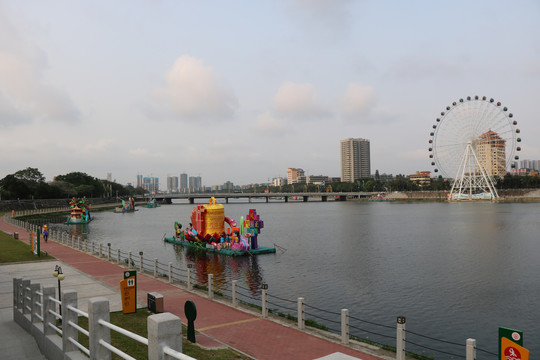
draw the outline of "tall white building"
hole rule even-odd
[[[370,143],[368,139],[354,138],[350,138],[340,141],[341,149],[341,182],[353,182],[357,179],[370,177],[371,172],[370,165]]]

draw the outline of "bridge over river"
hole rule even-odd
[[[347,199],[370,198],[380,193],[376,192],[296,192],[294,193],[195,193],[183,194],[179,193],[163,194],[157,194],[151,197],[160,202],[172,203],[172,199],[179,199],[188,200],[190,204],[194,204],[196,199],[209,199],[213,197],[217,199],[225,199],[226,204],[231,199],[246,199],[250,202],[254,199],[265,199],[268,203],[271,199],[274,200],[288,202],[289,200],[293,200],[306,202],[310,199],[323,201],[324,202],[329,200],[340,201],[346,201]],[[137,198],[135,200],[141,200],[143,199]]]

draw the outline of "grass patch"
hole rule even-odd
[[[114,312],[110,314],[110,322],[125,329],[144,337],[147,338],[147,317],[153,314],[144,308],[138,309],[136,313],[128,314],[124,314],[121,312]],[[249,358],[242,355],[229,349],[206,350],[201,348],[197,345],[190,342],[183,337],[182,344],[182,352],[187,355],[200,360],[206,359],[225,360],[240,360]],[[137,359],[147,359],[148,355],[147,346],[120,334],[111,330],[111,344],[124,352]],[[84,317],[79,317],[77,324],[88,331],[88,319]],[[79,333],[79,342],[84,346],[88,348],[88,338]],[[112,354],[112,359],[121,359],[118,355]],[[187,332],[186,327],[182,325],[184,335]]]
[[[31,261],[37,261],[50,260],[55,259],[51,256],[43,253],[39,257],[33,254],[29,245],[22,241],[18,240],[2,231],[0,231],[0,263],[22,262]]]

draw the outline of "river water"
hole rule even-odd
[[[407,331],[458,344],[462,347],[408,334],[407,340],[425,347],[406,346],[408,350],[433,356],[437,359],[456,359],[464,356],[466,338],[477,339],[478,359],[496,359],[491,353],[498,353],[498,326],[523,330],[524,345],[532,354],[540,352],[540,315],[537,309],[540,296],[540,243],[539,239],[540,203],[522,203],[368,202],[348,201],[344,202],[290,202],[230,203],[225,205],[225,215],[238,220],[254,207],[265,223],[258,243],[263,246],[278,245],[287,250],[255,257],[232,258],[213,254],[195,254],[162,242],[163,235],[172,236],[174,220],[187,225],[194,205],[178,203],[153,209],[140,207],[138,212],[127,214],[117,214],[110,211],[93,213],[95,220],[83,227],[70,225],[69,232],[87,232],[88,239],[138,254],[142,250],[145,257],[185,268],[187,263],[194,263],[199,281],[204,284],[207,273],[213,273],[217,282],[238,279],[255,294],[263,282],[269,285],[269,294],[294,301],[300,296],[313,308],[306,311],[319,315],[317,322],[326,323],[327,317],[339,321],[339,316],[324,314],[321,309],[336,313],[347,307],[351,316],[385,326],[381,327],[361,322],[350,333],[380,343],[395,345],[395,340],[386,338],[385,334],[395,336],[396,316],[405,316]],[[328,322],[329,327],[339,330],[339,324]],[[429,351],[426,346],[446,353]]]

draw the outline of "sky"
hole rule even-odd
[[[78,171],[104,180],[109,172],[118,184],[136,183],[136,175],[159,177],[162,190],[166,185],[166,176],[201,176],[203,185],[265,183],[275,177],[286,177],[287,167],[303,168],[307,175],[340,176],[340,140],[353,137],[371,140],[371,173],[406,174],[432,169],[428,149],[429,133],[441,110],[460,98],[477,95],[491,97],[511,110],[521,132],[521,159],[540,159],[538,108],[540,101],[540,2],[535,0],[421,1],[334,0],[210,1],[150,0],[84,1],[62,0],[0,0],[0,178],[28,167],[38,168],[49,182],[56,176]]]

